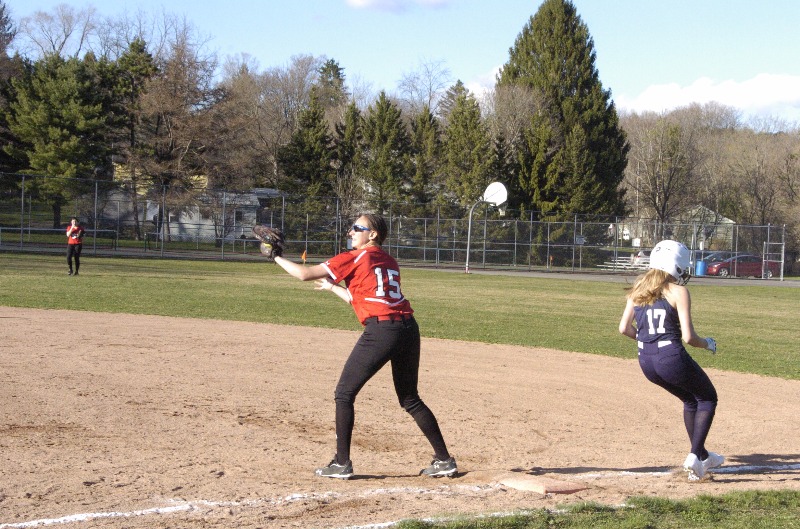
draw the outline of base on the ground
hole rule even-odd
[[[587,486],[577,483],[565,481],[539,476],[533,476],[525,475],[523,476],[516,475],[504,477],[498,481],[500,484],[519,490],[523,490],[535,492],[541,494],[571,494],[588,488]]]

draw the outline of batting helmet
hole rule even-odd
[[[685,285],[689,280],[691,276],[690,267],[690,250],[683,244],[673,240],[663,240],[657,244],[653,249],[650,256],[650,268],[661,270],[670,274],[681,285]]]

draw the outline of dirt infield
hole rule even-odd
[[[445,517],[548,507],[589,500],[617,506],[633,495],[683,497],[748,489],[800,489],[800,382],[709,370],[721,399],[708,447],[729,457],[727,464],[708,481],[690,484],[678,469],[688,451],[679,402],[645,381],[632,354],[629,360],[534,348],[424,339],[420,393],[436,414],[461,471],[457,478],[438,480],[416,475],[430,460],[430,447],[395,400],[387,367],[358,396],[353,453],[355,477],[349,481],[315,479],[312,469],[329,461],[334,451],[332,392],[341,367],[358,335],[353,332],[247,323],[0,307],[0,529],[42,526],[124,528],[180,527],[185,528],[332,528],[373,526],[406,518]],[[580,491],[567,494],[541,493],[514,487],[520,483],[565,483]]]

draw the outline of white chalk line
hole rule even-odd
[[[25,522],[0,524],[0,529],[10,529],[25,528],[73,522],[83,522],[103,518],[127,517],[140,516],[151,514],[166,514],[183,511],[192,510],[192,505],[184,505],[182,506],[164,507],[147,509],[123,513],[117,512],[95,513],[85,513],[65,516],[60,518],[42,519]]]
[[[236,502],[232,501],[219,502],[202,500],[194,501],[182,501],[172,500],[173,505],[123,512],[80,513],[56,518],[50,518],[12,523],[0,523],[0,529],[25,529],[36,527],[75,522],[85,522],[97,519],[110,518],[122,518],[196,511],[204,508],[235,507],[269,505],[277,506],[305,500],[318,500],[335,499],[348,495],[334,492],[322,493],[294,493],[275,499],[259,499]],[[375,489],[361,493],[361,497],[396,494],[440,494],[449,495],[458,494],[466,490],[479,491],[500,488],[499,484],[456,486],[445,485],[435,488],[404,487]],[[800,470],[800,464],[787,464],[783,465],[751,465],[725,466],[714,469],[713,473],[732,474],[761,471],[770,472],[793,470]],[[599,472],[569,475],[573,479],[596,479],[613,477],[660,476],[672,475],[674,471],[643,472],[625,471]],[[395,526],[399,521],[356,526],[350,526],[339,529],[380,529]],[[503,516],[513,513],[496,513],[489,516]]]
[[[192,501],[171,500],[172,505],[125,512],[107,512],[74,514],[56,518],[41,519],[14,523],[0,523],[0,529],[21,529],[75,522],[84,522],[98,519],[135,517],[156,514],[168,514],[223,507],[252,507],[262,505],[268,505],[277,506],[307,500],[324,500],[335,499],[349,495],[330,491],[322,493],[294,493],[275,499],[259,499],[236,502],[232,501],[217,502],[204,500]],[[429,494],[452,495],[458,494],[464,491],[479,491],[499,487],[494,484],[485,486],[473,485],[442,486],[435,488],[404,487],[375,489],[360,493],[360,497],[397,494]]]
[[[783,465],[753,465],[731,466],[725,466],[713,469],[713,473],[732,474],[759,471],[767,471],[796,470],[800,470],[800,464],[787,464]]]
[[[762,471],[763,472],[772,472],[792,470],[800,470],[800,464],[786,464],[784,465],[735,465],[719,467],[710,471],[711,473],[726,474],[733,474]],[[598,472],[593,472],[570,475],[565,477],[574,477],[584,479],[598,479],[620,477],[628,477],[651,476],[659,477],[672,475],[675,471],[671,470],[665,471],[652,471],[648,472],[626,471]]]

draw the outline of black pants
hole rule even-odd
[[[341,465],[350,459],[350,448],[355,415],[354,404],[357,395],[366,383],[387,363],[391,363],[394,388],[400,404],[414,419],[432,446],[436,458],[442,460],[447,459],[449,455],[435,416],[419,397],[417,388],[420,356],[420,332],[416,321],[412,317],[402,321],[381,321],[369,320],[363,333],[354,347],[343,369],[335,391],[336,413],[337,453],[336,458]]]
[[[75,266],[74,270],[76,274],[79,270],[80,266],[80,256],[82,249],[82,244],[69,244],[67,252],[67,263],[69,267],[70,272],[74,271],[72,262],[74,257]]]

